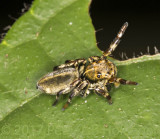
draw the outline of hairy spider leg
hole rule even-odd
[[[111,43],[109,49],[106,50],[103,54],[104,58],[105,57],[109,55],[113,52],[120,42],[120,40],[128,26],[128,22],[125,22],[123,25],[115,38]]]
[[[56,66],[52,69],[55,70],[68,67],[74,66],[75,67],[80,64],[86,64],[87,61],[84,59],[78,59],[74,60],[67,60],[64,62],[66,63],[59,66]]]
[[[110,95],[107,89],[108,88],[103,89],[99,87],[95,89],[96,93],[100,94],[101,95],[107,99],[109,104],[112,104],[112,100]]]
[[[119,78],[114,77],[110,79],[109,82],[110,83],[114,83],[114,85],[116,88],[119,87],[120,84],[127,85],[138,85],[138,83],[136,82],[131,81],[120,78]]]
[[[88,96],[90,94],[89,85],[90,87],[90,82],[88,80],[84,80],[88,83],[83,89],[83,91],[81,91],[80,96],[84,98]]]
[[[88,60],[91,64],[92,63],[96,61],[100,60],[100,57],[98,56],[92,56],[88,58]]]
[[[75,88],[73,90],[69,97],[68,101],[66,103],[63,107],[62,110],[64,111],[68,106],[71,102],[73,97],[78,96],[83,89],[87,86],[88,86],[88,82],[85,80],[81,82],[80,82],[78,86]]]
[[[56,104],[57,104],[59,100],[59,96],[62,94],[66,94],[64,93],[72,91],[77,84],[81,82],[81,79],[78,79],[74,81],[70,84],[70,89],[68,90],[64,89],[58,92],[56,96],[56,99],[52,105],[52,106],[56,106]]]
[[[52,106],[56,106],[56,104],[57,104],[59,100],[59,96],[62,94],[64,94],[62,93],[66,91],[65,90],[61,90],[61,91],[57,93],[56,98],[56,99],[52,105]]]

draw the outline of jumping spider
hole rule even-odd
[[[117,87],[121,84],[137,85],[137,83],[135,82],[116,77],[117,73],[117,69],[115,65],[109,60],[107,58],[115,49],[119,43],[120,39],[123,35],[128,25],[127,21],[121,28],[117,35],[113,41],[110,45],[109,49],[103,52],[103,54],[101,57],[97,56],[92,56],[87,59],[88,60],[84,59],[68,60],[64,63],[66,64],[59,65],[61,66],[54,67],[53,72],[50,73],[41,78],[37,83],[37,89],[39,89],[47,94],[56,95],[56,99],[53,104],[54,107],[57,103],[61,94],[66,94],[70,92],[69,98],[65,105],[63,106],[62,110],[65,110],[71,102],[72,98],[79,95],[85,97],[90,94],[92,90],[96,93],[101,95],[107,99],[110,105],[111,103],[112,105],[112,100],[110,95],[109,94],[109,89],[108,85],[112,84],[116,87]]]

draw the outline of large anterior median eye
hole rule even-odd
[[[101,77],[101,73],[99,71],[97,74],[97,78],[100,78]]]

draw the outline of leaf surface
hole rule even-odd
[[[43,138],[91,138],[141,138],[145,137],[150,138],[155,138],[160,135],[158,131],[160,130],[159,113],[160,106],[159,102],[160,98],[159,90],[160,74],[159,75],[160,65],[160,55],[150,56],[146,56],[121,62],[116,60],[115,63],[118,67],[118,77],[138,82],[139,86],[120,86],[117,90],[113,87],[111,91],[111,95],[114,103],[110,106],[103,97],[92,94],[84,99],[79,97],[75,98],[70,106],[65,112],[61,111],[62,107],[67,100],[67,95],[62,96],[57,106],[54,108],[51,106],[56,97],[43,94],[36,90],[36,82],[45,74],[52,71],[53,67],[63,63],[68,59],[85,58],[96,55],[102,55],[97,47],[93,27],[88,12],[89,0],[44,0],[35,0],[31,8],[27,13],[17,20],[3,41],[0,45],[0,131],[0,138],[10,137],[15,138],[33,138],[39,136]]]

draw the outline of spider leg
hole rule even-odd
[[[80,82],[78,86],[75,88],[73,90],[69,97],[68,101],[66,103],[63,107],[62,110],[64,111],[68,106],[71,102],[73,98],[74,97],[80,94],[80,93],[88,84],[89,83],[85,80],[81,82]]]
[[[59,96],[62,94],[67,94],[65,93],[72,91],[70,90],[74,90],[73,89],[77,84],[81,82],[81,79],[78,79],[74,81],[70,84],[70,88],[69,89],[67,88],[62,90],[57,93],[56,98],[56,99],[52,105],[52,106],[56,106],[56,104],[57,104],[59,100]]]
[[[90,84],[88,80],[86,80],[87,84],[83,89],[83,91],[81,91],[80,96],[84,98],[88,96],[90,93],[90,92],[89,88]]]
[[[56,104],[57,104],[59,100],[59,96],[62,94],[64,94],[62,93],[66,91],[62,90],[61,91],[57,93],[56,98],[56,99],[52,105],[52,106],[56,106]]]
[[[87,61],[84,59],[78,59],[74,60],[68,60],[64,62],[66,63],[59,66],[56,66],[52,69],[55,70],[68,67],[74,66],[74,67],[80,64],[86,64]]]
[[[126,80],[121,78],[119,78],[113,77],[115,78],[111,78],[109,81],[109,83],[114,83],[114,84],[116,88],[119,87],[120,84],[127,85],[138,85],[138,83],[133,81]]]
[[[127,21],[126,23],[124,23],[120,30],[115,38],[111,43],[109,49],[104,52],[103,55],[105,57],[109,55],[113,52],[120,42],[120,40],[123,35],[125,31],[128,26],[128,25]]]
[[[88,61],[91,63],[99,60],[101,58],[98,56],[92,56],[88,58]]]
[[[107,88],[103,89],[99,87],[95,89],[96,93],[101,95],[107,99],[109,104],[112,104],[112,100],[110,95],[109,94],[108,90],[106,89]]]
[[[111,85],[112,84],[108,83],[107,82],[106,87],[109,93],[111,90]]]

